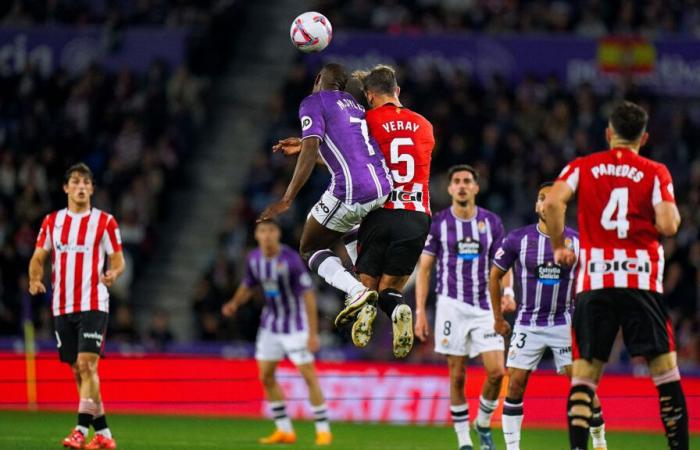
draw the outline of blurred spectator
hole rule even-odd
[[[158,309],[153,313],[147,334],[147,343],[150,348],[159,351],[164,351],[168,344],[169,344],[175,339],[170,326],[168,313],[163,310]]]

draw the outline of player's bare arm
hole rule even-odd
[[[506,273],[501,279],[500,285],[502,289],[502,293],[500,305],[501,311],[504,313],[509,313],[515,311],[516,307],[515,296],[513,288],[513,280],[512,269],[506,272]]]
[[[429,328],[426,316],[426,305],[430,281],[430,275],[435,262],[435,256],[429,254],[423,253],[420,257],[418,266],[418,270],[416,278],[416,294],[415,334],[421,341],[425,341],[429,335]]]
[[[318,332],[318,324],[316,298],[315,294],[313,290],[309,290],[304,293],[303,298],[308,320],[309,327],[308,350],[312,352],[317,352],[320,348],[320,342]]]
[[[282,152],[286,156],[292,156],[297,154],[301,152],[302,144],[302,140],[297,137],[290,137],[278,141],[278,143],[272,146],[273,153],[278,152]]]
[[[567,203],[573,198],[574,192],[565,182],[557,181],[552,187],[549,193],[545,198],[543,207],[547,226],[549,233],[554,254],[555,263],[568,267],[572,266],[576,260],[576,256],[573,250],[566,248],[564,244],[564,232],[566,208]]]
[[[284,195],[280,200],[267,207],[259,217],[258,222],[271,219],[288,210],[298,193],[307,181],[313,171],[318,155],[320,140],[315,137],[311,137],[302,141],[301,149],[292,178]]]
[[[29,293],[32,295],[37,295],[41,293],[46,293],[46,288],[42,281],[44,274],[44,269],[46,261],[49,255],[49,252],[42,248],[36,248],[29,264]]]
[[[101,277],[101,281],[108,289],[125,270],[125,261],[122,250],[114,253],[108,257],[109,261],[109,269]]]
[[[491,268],[489,280],[489,288],[492,306],[492,311],[495,318],[494,329],[497,333],[506,338],[511,334],[511,328],[509,323],[505,319],[503,314],[502,303],[501,283],[506,276],[510,271],[506,272],[494,264]]]
[[[681,221],[681,219],[676,203],[665,201],[659,203],[654,207],[655,213],[655,226],[661,235],[668,237],[674,236],[677,232]]]
[[[236,313],[239,308],[246,303],[252,298],[252,289],[244,284],[240,284],[236,291],[230,300],[223,305],[222,306],[222,315],[226,317],[233,317]]]

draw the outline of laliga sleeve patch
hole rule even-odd
[[[301,119],[302,132],[303,131],[305,131],[309,129],[313,124],[313,123],[312,119],[308,116],[303,116]]]

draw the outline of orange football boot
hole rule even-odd
[[[81,432],[74,428],[69,436],[64,439],[62,443],[64,447],[75,449],[83,449],[86,441],[85,436]]]
[[[329,432],[318,432],[317,431],[316,436],[315,444],[319,446],[326,446],[331,444],[332,442],[332,434]]]
[[[296,442],[296,436],[294,432],[286,432],[277,428],[270,436],[258,439],[260,444],[290,444]]]
[[[100,434],[96,434],[87,446],[84,448],[88,450],[109,449],[116,449],[117,447],[115,440],[111,438],[108,438]]]

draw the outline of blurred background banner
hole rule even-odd
[[[412,70],[420,71],[433,66],[447,73],[461,71],[482,83],[489,83],[496,75],[514,85],[529,77],[556,77],[572,87],[588,82],[599,91],[605,91],[619,81],[620,76],[633,77],[640,87],[647,88],[656,93],[695,97],[700,96],[700,43],[694,38],[664,38],[652,40],[641,37],[615,36],[598,39],[572,36],[532,35],[504,36],[437,34],[421,35],[391,35],[376,33],[337,33],[331,46],[324,52],[307,56],[310,64],[318,65],[323,62],[338,61],[355,68],[368,67],[378,63],[393,64],[406,62]]]
[[[60,67],[73,75],[81,73],[92,64],[98,64],[110,71],[130,69],[138,73],[146,72],[155,59],[171,67],[176,67],[181,64],[185,56],[185,43],[188,33],[187,29],[167,29],[151,27],[133,27],[118,31],[95,27],[89,27],[77,29],[73,27],[53,26],[49,27],[4,28],[0,29],[0,75],[5,76],[23,73],[27,64],[35,66],[42,76],[49,76]]]

